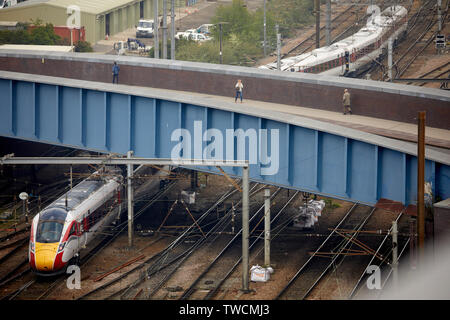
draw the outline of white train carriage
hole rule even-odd
[[[121,212],[120,195],[122,191],[122,176],[119,168],[106,167],[105,169],[94,174],[80,183],[64,195],[51,204],[34,217],[31,228],[29,248],[29,263],[31,268],[36,274],[44,276],[54,275],[64,272],[71,261],[78,260],[80,250],[84,247],[100,232],[104,231]]]
[[[353,35],[331,45],[316,49],[298,56],[286,58],[281,60],[281,71],[286,71],[333,75],[343,75],[356,70],[364,65],[370,63],[380,55],[383,49],[387,46],[389,37],[397,38],[400,34],[406,30],[407,25],[406,21],[407,11],[403,6],[393,6],[387,8],[380,14],[374,14],[369,18],[366,26]],[[276,70],[276,63],[272,63],[258,68]],[[369,6],[368,11],[372,10]]]

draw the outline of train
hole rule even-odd
[[[402,6],[390,6],[380,13],[378,6],[369,6],[366,12],[374,12],[369,18],[366,25],[357,32],[346,38],[328,46],[322,47],[300,55],[286,58],[281,60],[281,71],[299,72],[330,75],[337,76],[349,76],[361,67],[371,63],[380,56],[388,44],[389,37],[396,39],[406,32],[407,24],[407,15],[408,11]],[[277,63],[272,63],[258,67],[261,69],[277,70]]]
[[[120,195],[124,193],[123,178],[121,168],[105,166],[88,177],[42,210],[33,218],[31,226],[28,257],[31,270],[38,276],[52,276],[64,273],[69,265],[79,263],[81,249],[86,247],[99,233],[103,233],[114,221],[119,219],[123,208]]]

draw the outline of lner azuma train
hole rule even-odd
[[[405,32],[407,25],[407,10],[401,6],[392,6],[387,8],[380,14],[374,14],[369,18],[366,26],[352,35],[329,46],[322,47],[300,55],[281,60],[281,71],[285,71],[321,74],[339,76],[351,76],[351,73],[368,64],[379,57],[382,53],[383,48],[387,48],[389,37],[395,39]],[[276,62],[258,68],[263,69],[277,70]],[[371,6],[374,7],[379,10],[377,6]],[[369,6],[368,11],[372,10]]]
[[[103,232],[115,219],[119,218],[122,207],[120,197],[123,189],[121,169],[113,167],[104,167],[80,183],[48,206],[33,218],[30,235],[29,250],[29,262],[31,270],[38,275],[45,276],[51,276],[65,272],[68,265],[78,262],[80,250],[85,247],[98,233]]]

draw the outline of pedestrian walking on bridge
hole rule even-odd
[[[235,101],[236,104],[237,100],[239,96],[242,104],[243,96],[243,87],[244,87],[241,80],[239,79],[236,84],[235,87],[236,90]]]
[[[114,83],[118,84],[119,76],[120,67],[117,65],[117,61],[116,63],[115,61],[112,69],[113,79],[112,83]]]
[[[350,114],[352,114],[352,111],[350,105],[351,105],[350,98],[350,94],[348,91],[348,89],[345,89],[342,101],[343,105],[343,113],[345,116],[347,112]]]

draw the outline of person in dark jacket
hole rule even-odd
[[[118,62],[114,62],[113,69],[112,67],[113,81],[111,82],[118,84],[119,74],[120,68],[117,63]]]

